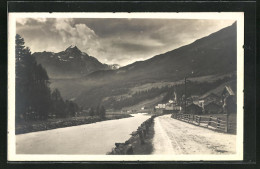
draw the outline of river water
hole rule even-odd
[[[19,154],[103,154],[103,155],[112,150],[115,145],[115,142],[123,142],[130,138],[130,134],[138,128],[141,124],[151,116],[144,114],[133,114],[133,117],[115,120],[111,120],[89,124],[77,126],[56,129],[44,131],[30,133],[18,135],[16,137],[16,153]]]

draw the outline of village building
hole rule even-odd
[[[215,103],[216,102],[211,102],[204,106],[204,110],[203,108],[205,114],[216,114],[224,112],[223,111],[222,105],[221,107],[220,105]]]
[[[198,105],[199,103],[199,96],[197,95],[191,95],[190,97],[186,99],[186,100],[188,104],[192,104],[193,103]]]
[[[181,110],[181,106],[179,106],[175,104],[171,103],[167,103],[165,107],[165,110]]]
[[[193,99],[190,97],[188,98],[186,98],[186,104],[188,104],[188,105],[193,103]]]
[[[197,105],[198,105],[203,108],[201,109],[204,109],[204,100],[199,100]],[[195,103],[194,102],[194,104],[195,104]]]
[[[226,85],[222,93],[222,102],[224,103],[223,105],[223,109],[224,113],[228,114],[235,113],[236,113],[236,97],[234,92],[230,86]]]
[[[167,114],[176,113],[180,112],[182,110],[181,106],[176,105],[172,104],[166,104],[165,110],[164,108],[163,110],[163,114]]]
[[[174,100],[169,100],[169,103],[174,103]]]
[[[219,105],[222,105],[221,97],[213,93],[211,93],[209,94],[205,96],[205,95],[199,98],[198,102],[201,107],[204,107],[204,105],[208,105],[206,104],[213,102]]]
[[[158,104],[158,105],[154,107],[157,109],[164,109],[166,106],[166,104]]]
[[[202,112],[202,108],[199,106],[192,103],[193,104],[191,104],[186,107],[186,111],[183,113],[188,114],[201,114]]]

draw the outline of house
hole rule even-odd
[[[193,103],[193,99],[190,97],[188,98],[186,98],[186,103],[188,104],[192,104]]]
[[[204,106],[204,113],[209,114],[217,114],[223,112],[223,110],[222,106],[219,106],[221,105],[214,103],[216,102],[211,102],[205,105]]]
[[[197,105],[199,104],[199,96],[197,95],[192,95],[191,98],[193,103]]]
[[[164,109],[166,106],[166,104],[158,104],[158,105],[154,107],[157,109]]]
[[[199,100],[197,105],[198,105],[203,108],[201,109],[204,109],[204,100]],[[194,102],[194,104],[195,104],[195,103]]]
[[[188,114],[201,114],[202,112],[202,108],[199,106],[192,103],[193,104],[191,104],[186,107],[186,112],[184,109],[185,112],[183,113]]]
[[[176,105],[172,103],[167,103],[165,107],[165,110],[173,110],[180,111],[181,110],[181,106]]]
[[[235,94],[231,87],[227,85],[226,85],[222,92],[222,99],[224,102],[224,98],[228,96],[234,97],[235,95]]]
[[[224,113],[230,114],[231,113],[236,113],[236,97],[235,93],[232,89],[231,86],[226,85],[222,93],[222,95],[223,109]]]
[[[166,103],[165,106],[165,110],[173,110],[174,105],[172,104],[174,103]]]
[[[199,103],[202,103],[202,101],[204,105],[205,105],[211,102],[215,102],[217,104],[221,105],[221,97],[220,97],[217,95],[213,93],[211,93],[209,94],[205,96],[206,95],[202,96],[199,100]]]
[[[167,102],[171,103],[174,103],[174,100],[170,100]]]

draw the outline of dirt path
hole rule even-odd
[[[236,150],[236,135],[233,135],[222,133],[217,132],[180,121],[172,118],[169,115],[160,116],[155,119],[155,123],[154,127],[155,133],[153,141],[154,149],[153,154],[212,154],[234,154]]]

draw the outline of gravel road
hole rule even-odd
[[[209,154],[236,154],[236,135],[232,135],[218,132],[214,131],[204,128],[200,127],[184,122],[171,118],[170,115],[158,116],[160,117],[155,118],[155,133],[153,141],[154,149],[153,154],[204,154],[202,155]]]

